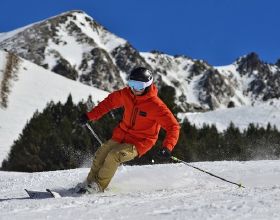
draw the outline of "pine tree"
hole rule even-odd
[[[223,158],[226,160],[236,160],[240,159],[243,152],[242,151],[242,138],[240,130],[231,122],[229,126],[225,132],[224,133],[224,139],[223,144],[224,142],[223,151]]]

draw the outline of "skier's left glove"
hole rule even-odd
[[[82,114],[78,120],[78,121],[81,126],[85,126],[89,121],[89,119],[86,113],[85,113],[83,114]]]
[[[156,158],[163,159],[167,160],[171,158],[171,152],[168,148],[164,147],[163,147],[159,149],[156,155],[158,157]]]

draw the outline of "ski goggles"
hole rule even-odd
[[[128,80],[128,83],[129,87],[137,91],[139,91],[143,90],[147,87],[151,85],[153,81],[153,79],[149,80],[151,81],[145,82],[133,80]]]

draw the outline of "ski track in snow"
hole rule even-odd
[[[65,197],[56,199],[29,199],[23,188],[41,190],[48,188],[54,189],[62,194],[66,193],[68,188],[72,187],[85,178],[90,169],[84,168],[70,170],[34,173],[0,172],[0,189],[1,193],[0,202],[0,219],[88,219],[190,219],[280,219],[279,211],[280,207],[280,160],[272,161],[229,162],[225,161],[219,162],[208,162],[194,163],[194,165],[232,181],[243,184],[246,188],[242,189],[198,171],[183,164],[176,164],[145,166],[120,166],[106,193],[77,197],[69,195]]]

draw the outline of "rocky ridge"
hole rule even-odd
[[[227,66],[218,67],[212,66],[205,61],[197,60],[184,56],[172,56],[156,51],[147,53],[137,51],[128,41],[117,36],[109,31],[84,12],[80,11],[70,11],[37,23],[30,25],[12,33],[5,33],[0,35],[0,49],[6,50],[56,73],[66,77],[110,92],[125,86],[127,74],[136,66],[144,66],[153,70],[155,81],[158,87],[169,86],[175,90],[176,102],[181,111],[202,111],[246,105],[252,105],[258,102],[266,101],[280,96],[280,69],[279,60],[274,64],[268,64],[260,60],[256,53],[251,53],[238,59],[233,63]]]

